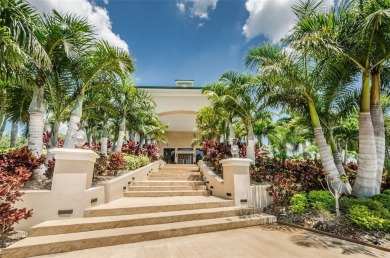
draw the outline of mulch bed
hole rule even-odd
[[[264,209],[265,213],[271,214],[277,217],[278,222],[294,225],[308,229],[312,229],[330,234],[336,237],[354,240],[372,245],[378,245],[389,250],[390,250],[390,234],[379,231],[375,232],[370,232],[358,227],[357,225],[353,224],[347,216],[342,214],[340,217],[332,216],[325,216],[314,211],[301,214],[297,214],[287,211],[289,210],[279,208],[274,205],[271,205]]]

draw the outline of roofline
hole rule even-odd
[[[144,89],[186,89],[190,90],[192,89],[199,90],[203,88],[200,86],[169,86],[136,86],[137,88]]]

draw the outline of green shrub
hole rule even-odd
[[[375,201],[377,201],[383,204],[383,207],[387,209],[388,210],[390,210],[390,195],[386,194],[380,194],[373,196],[371,199]]]
[[[314,209],[321,212],[321,211],[334,209],[335,205],[335,201],[334,198],[330,192],[323,190],[313,190],[315,191],[311,191],[308,195],[308,198],[309,202]]]
[[[145,156],[141,155],[142,156],[128,155],[124,155],[125,161],[126,161],[126,165],[125,169],[128,170],[134,170],[138,168],[146,165],[149,164],[149,158]]]
[[[305,193],[296,193],[298,194],[294,194],[294,195],[291,199],[290,203],[292,206],[292,211],[295,213],[304,213],[306,210],[308,206],[308,201]]]
[[[390,230],[390,220],[388,219],[382,218],[372,211],[370,211],[368,207],[363,205],[355,205],[350,209],[348,214],[352,222],[361,227],[371,231],[376,230],[384,231],[385,232],[389,232]]]
[[[381,194],[390,195],[390,189],[386,190]]]
[[[347,209],[347,212],[353,208],[353,207],[358,206],[358,205],[367,207],[368,210],[372,213],[379,217],[383,218],[390,219],[390,211],[384,207],[384,205],[380,202],[376,200],[370,199],[363,199],[349,198],[345,197],[341,199],[341,204],[343,208]]]

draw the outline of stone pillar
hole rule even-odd
[[[55,154],[55,165],[53,177],[52,187],[52,191],[83,191],[91,187],[93,174],[94,164],[99,156],[91,150],[74,149],[58,148],[54,148],[49,152]]]
[[[241,206],[241,199],[243,202],[247,202],[250,185],[250,180],[249,167],[252,161],[252,160],[248,159],[233,158],[229,159],[225,159],[221,161],[223,167],[224,189],[226,192],[228,198],[234,200],[236,206]]]

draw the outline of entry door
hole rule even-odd
[[[164,148],[164,153],[165,161],[169,164],[173,164],[175,161],[175,149],[173,148]]]
[[[178,164],[193,164],[193,154],[178,154]]]

